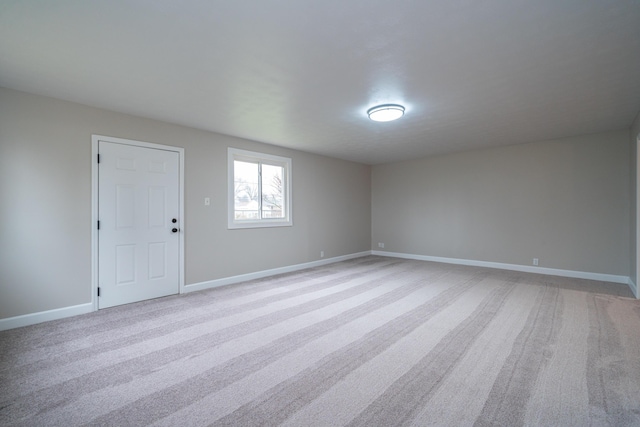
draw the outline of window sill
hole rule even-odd
[[[233,229],[242,229],[261,228],[284,227],[288,227],[293,226],[292,221],[266,221],[249,221],[237,222],[229,223],[227,228],[230,230]]]

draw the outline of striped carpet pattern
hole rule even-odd
[[[370,256],[216,289],[108,309],[86,315],[0,332],[0,426],[401,426],[640,425],[640,304],[624,285],[490,269]]]

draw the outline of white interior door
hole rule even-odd
[[[179,293],[180,221],[179,170],[180,160],[178,152],[110,142],[98,141],[99,158],[98,171],[98,284],[99,288],[98,307],[103,308]]]

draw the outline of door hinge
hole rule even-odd
[[[99,286],[97,289],[97,296],[100,297],[101,295],[101,289]]]
[[[100,163],[100,154],[97,154],[97,163]]]
[[[97,221],[97,229],[100,230],[100,221]]]

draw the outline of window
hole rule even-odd
[[[228,148],[228,229],[242,228],[292,226],[291,211],[291,159],[282,157],[231,148]]]

